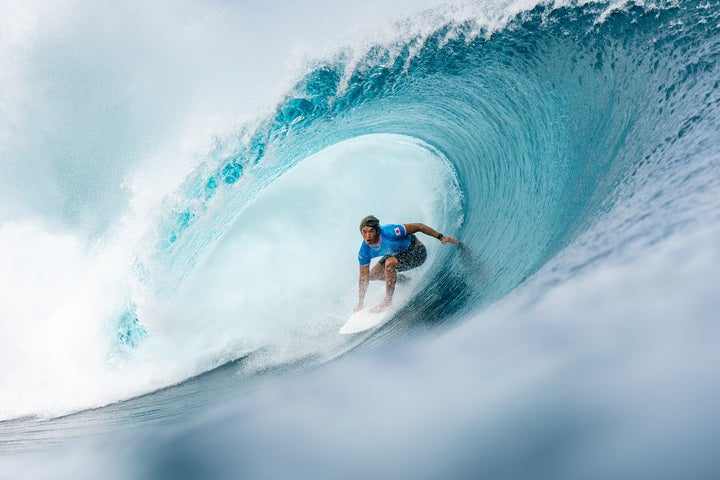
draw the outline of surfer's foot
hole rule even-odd
[[[383,311],[387,309],[387,308],[391,306],[391,300],[386,300],[371,309],[372,314],[373,313],[378,313]]]
[[[409,282],[411,279],[412,278],[402,273],[398,273],[400,274],[397,274],[396,282],[401,284]]]

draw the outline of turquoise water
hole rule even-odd
[[[391,33],[314,56],[287,80],[279,101],[265,106],[250,120],[232,121],[168,170],[157,168],[152,156],[127,168],[128,198],[89,206],[46,229],[5,214],[2,245],[26,255],[23,243],[66,252],[67,263],[45,262],[27,284],[72,285],[72,294],[57,286],[47,303],[24,312],[8,342],[3,390],[0,475],[26,469],[36,478],[53,478],[57,464],[72,478],[90,478],[110,465],[118,478],[552,478],[716,478],[720,467],[706,446],[718,443],[716,324],[720,220],[719,78],[720,10],[715,2],[572,3],[564,4],[439,6],[401,21]],[[427,240],[431,258],[401,295],[402,304],[390,324],[355,339],[335,335],[355,303],[357,221],[371,212],[387,223],[421,221],[463,241],[462,249]],[[46,367],[18,345],[30,337],[62,361]],[[61,348],[37,332],[74,332]],[[98,164],[100,178],[112,178],[109,165]],[[213,82],[201,77],[198,88],[212,90]],[[98,219],[113,211],[112,226]]]

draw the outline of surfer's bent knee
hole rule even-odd
[[[386,270],[391,269],[395,269],[398,265],[399,261],[396,257],[392,256],[392,257],[387,258],[385,262],[384,261],[384,266]]]

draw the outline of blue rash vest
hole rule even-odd
[[[380,240],[378,244],[373,246],[368,245],[365,241],[363,241],[358,254],[359,266],[368,266],[373,258],[387,255],[392,256],[405,251],[410,247],[411,242],[411,238],[407,233],[404,225],[400,224],[391,224],[381,226],[379,230]]]

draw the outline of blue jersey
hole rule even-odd
[[[366,266],[370,264],[372,258],[389,255],[392,256],[405,251],[410,247],[411,242],[411,238],[407,233],[404,225],[400,224],[381,225],[379,232],[380,240],[378,244],[371,246],[363,241],[358,254],[359,266]]]

